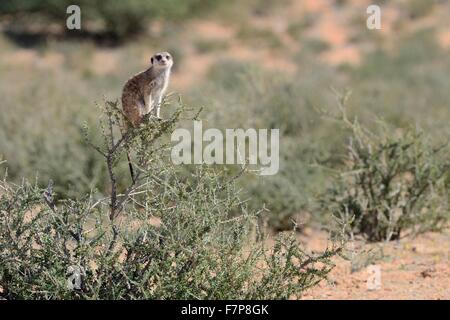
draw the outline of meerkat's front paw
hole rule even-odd
[[[155,115],[150,115],[150,117],[149,118],[153,120],[160,121],[164,120],[159,116]]]

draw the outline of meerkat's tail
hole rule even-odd
[[[134,170],[131,160],[129,151],[127,150],[126,154],[127,154],[128,165],[129,167],[131,178],[134,185],[136,181],[135,180]]]
[[[130,173],[132,181],[132,182],[134,185],[136,181],[135,180],[134,169],[131,160],[130,154],[130,150],[128,146],[125,146],[127,158]],[[121,129],[122,137],[126,134],[126,130],[127,126],[126,124],[123,124],[120,129]]]

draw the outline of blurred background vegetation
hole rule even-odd
[[[130,76],[146,67],[154,51],[168,50],[174,55],[175,63],[170,89],[180,94],[187,104],[195,108],[205,106],[202,116],[208,126],[220,128],[281,128],[280,173],[272,177],[246,176],[241,182],[252,207],[268,207],[270,223],[276,229],[290,228],[293,220],[301,223],[316,216],[308,210],[312,196],[327,189],[331,169],[343,166],[347,132],[337,124],[322,117],[318,110],[335,106],[336,100],[332,88],[342,91],[350,88],[349,112],[371,127],[373,117],[381,117],[397,128],[419,126],[438,143],[446,141],[450,133],[450,18],[450,2],[446,0],[412,0],[376,1],[382,7],[382,30],[368,30],[365,25],[367,6],[374,1],[352,0],[257,0],[231,1],[169,0],[165,1],[135,0],[122,1],[6,0],[0,2],[0,162],[10,179],[18,181],[23,177],[34,178],[46,185],[49,178],[54,179],[56,191],[63,197],[79,195],[95,187],[101,192],[108,189],[105,169],[95,152],[84,143],[81,131],[84,121],[93,126],[97,116],[96,103],[120,98],[122,85]],[[79,4],[82,14],[82,30],[65,30],[66,9],[69,4]],[[123,176],[128,174],[124,163]]]

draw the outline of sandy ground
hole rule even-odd
[[[414,239],[404,239],[381,245],[365,245],[365,249],[371,248],[378,253],[383,252],[377,260],[355,272],[351,271],[351,263],[341,258],[336,259],[336,267],[330,274],[328,281],[324,281],[304,294],[304,299],[433,299],[450,300],[450,230],[448,229],[443,233],[429,233],[421,235]],[[302,236],[302,240],[308,247],[320,249],[327,243],[323,235],[310,234],[308,237]],[[380,282],[375,282],[377,277]]]

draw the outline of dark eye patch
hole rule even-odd
[[[159,62],[162,58],[162,55],[156,55],[156,58]]]
[[[167,60],[170,60],[170,56],[168,54],[166,57]]]

